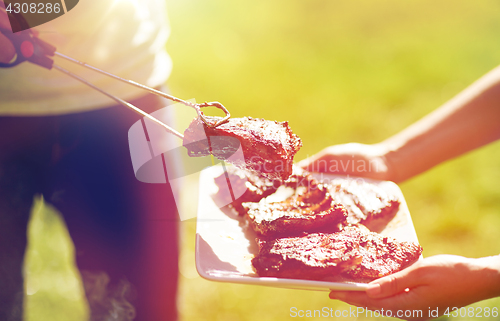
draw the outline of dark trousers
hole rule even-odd
[[[75,247],[77,266],[82,273],[94,320],[99,320],[120,296],[134,306],[136,316],[134,320],[145,321],[176,320],[176,298],[178,269],[178,217],[170,186],[166,184],[148,184],[139,182],[135,177],[132,167],[128,145],[128,129],[141,117],[120,105],[99,110],[59,116],[27,117],[0,117],[0,320],[22,320],[23,279],[22,266],[27,240],[26,231],[34,196],[40,194],[63,215]],[[150,110],[163,107],[163,102],[154,96],[146,96],[132,103]],[[94,285],[108,278],[107,297],[99,298],[92,294]],[[130,317],[135,313],[129,309]]]

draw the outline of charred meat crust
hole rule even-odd
[[[416,262],[419,258],[422,252],[422,248],[419,244],[412,242],[400,242],[392,238],[371,232],[361,233],[359,250],[363,259],[359,265],[352,268],[346,273],[353,279],[360,281],[369,281],[394,273],[403,269]]]
[[[292,173],[293,158],[302,145],[300,138],[293,133],[287,122],[270,121],[248,117],[241,118],[231,118],[226,122],[216,127],[210,127],[206,125],[198,118],[194,119],[184,133],[183,145],[188,149],[189,156],[193,157],[206,156],[212,154],[219,159],[228,161],[238,167],[258,173],[272,179],[286,180]],[[241,145],[242,158],[236,154]]]
[[[400,205],[400,201],[397,195],[392,194],[374,184],[357,179],[344,179],[340,181],[336,179],[333,183],[327,184],[330,194],[335,201],[344,205],[347,212],[347,223],[352,224],[369,224],[373,221],[380,220],[389,221],[397,212]],[[248,202],[257,202],[275,192],[280,186],[284,186],[293,188],[302,187],[315,188],[319,183],[310,173],[294,165],[292,174],[288,179],[284,181],[277,179],[273,180],[250,171],[242,170],[233,166],[227,168],[227,177],[225,173],[214,179],[216,184],[220,188],[228,185],[227,179],[231,180],[233,189],[244,188],[245,190],[242,196],[234,201],[230,199],[225,202],[234,208],[239,215],[244,215],[245,211],[241,204]]]
[[[264,276],[294,278],[319,279],[338,274],[352,266],[360,263],[362,258],[357,250],[358,246],[358,241],[356,237],[348,234],[329,234],[317,233],[299,237],[295,237],[272,239],[258,239],[259,254],[251,261],[259,276]]]
[[[218,198],[223,197],[223,203],[228,205],[236,211],[239,216],[244,215],[244,210],[241,203],[248,202],[257,202],[275,192],[278,187],[274,185],[275,181],[245,170],[242,170],[233,166],[228,166],[225,173],[222,174],[214,179],[215,183],[219,189]],[[242,195],[233,200],[237,191],[241,192],[243,188]],[[225,192],[227,188],[232,189],[232,193]]]
[[[353,281],[366,282],[401,270],[417,261],[422,251],[420,245],[410,242],[400,242],[388,237],[353,226],[347,226],[342,231],[334,233],[314,233],[299,237],[287,237],[272,239],[258,239],[259,249],[259,254],[251,261],[259,276],[265,276],[322,280],[348,279]]]
[[[346,179],[339,183],[331,184],[329,188],[333,198],[342,203],[346,207],[348,214],[347,222],[351,224],[358,224],[356,223],[368,224],[373,220],[387,218],[392,218],[394,214],[398,211],[400,205],[400,201],[396,195],[387,192],[378,186],[364,181],[360,179]]]
[[[246,213],[246,218],[253,230],[259,234],[265,236],[280,235],[289,235],[313,231],[319,228],[331,229],[335,229],[339,223],[344,223],[347,215],[345,208],[341,204],[334,201],[325,186],[318,184],[317,186],[308,188],[302,193],[297,193],[282,202],[266,203],[243,203],[242,205]]]
[[[225,190],[229,180],[233,191],[242,187],[245,189],[242,195],[235,200],[232,200],[230,195],[226,195],[225,204],[230,204],[230,207],[234,208],[239,215],[243,215],[246,213],[241,203],[250,202],[257,202],[273,193],[281,186],[285,186],[293,188],[302,187],[316,187],[319,183],[310,173],[294,165],[292,174],[285,182],[277,179],[272,180],[268,178],[246,170],[242,170],[233,166],[226,167],[226,173],[224,173],[214,179],[215,183],[219,188],[219,190]]]

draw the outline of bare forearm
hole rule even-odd
[[[440,108],[404,130],[380,144],[386,151],[386,159],[394,170],[392,179],[397,182],[403,181],[429,169],[438,164],[496,140],[500,138],[500,67],[497,67]]]

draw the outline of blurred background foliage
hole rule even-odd
[[[184,99],[194,98],[198,101],[220,101],[236,116],[250,116],[282,121],[287,120],[304,142],[296,160],[303,159],[329,145],[351,142],[374,143],[394,134],[441,105],[467,86],[500,63],[500,2],[492,0],[378,0],[307,0],[230,1],[226,0],[167,0],[172,30],[168,48],[174,62],[174,69],[168,84],[173,94]],[[409,207],[425,256],[444,253],[475,257],[500,254],[498,235],[500,228],[500,144],[496,143],[437,167],[401,185]],[[348,309],[348,305],[328,299],[327,293],[216,283],[201,279],[196,272],[194,262],[195,221],[183,221],[179,306],[183,320],[290,320],[290,308],[309,310],[324,308]],[[60,218],[49,208],[39,205],[34,212],[30,233],[30,250],[27,256],[27,320],[84,320],[86,311],[71,257],[71,245]],[[491,299],[473,305],[477,307],[500,307],[500,299]],[[190,210],[196,210],[193,200],[183,205]],[[195,182],[187,191],[196,189]]]

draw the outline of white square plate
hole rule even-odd
[[[273,277],[259,277],[253,270],[251,260],[258,251],[255,241],[256,234],[250,229],[243,228],[243,219],[225,208],[220,208],[216,204],[214,196],[219,191],[213,179],[223,173],[222,166],[214,166],[201,171],[199,182],[199,198],[197,218],[196,253],[196,265],[198,273],[204,278],[213,281],[237,283],[301,289],[329,291],[330,290],[347,290],[364,291],[367,284],[348,282],[329,282],[309,280],[277,278]],[[398,195],[401,202],[398,212],[394,217],[383,229],[380,233],[394,238],[401,241],[409,241],[418,242],[408,208],[401,191],[397,185],[392,182],[363,179],[369,182],[376,184],[382,188]],[[317,179],[326,179],[333,180],[341,178],[340,176],[323,175]]]

